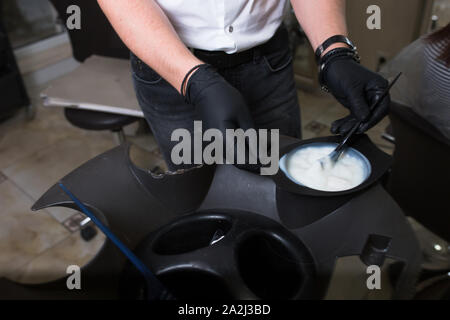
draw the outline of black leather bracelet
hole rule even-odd
[[[352,49],[348,48],[336,48],[331,50],[324,55],[320,60],[319,65],[319,83],[321,87],[325,92],[329,92],[328,88],[324,82],[324,75],[329,64],[334,60],[343,57],[348,57],[354,60],[355,62],[360,63],[360,58],[356,49],[357,48]]]
[[[351,49],[355,49],[356,51],[356,48],[349,38],[345,36],[341,35],[336,35],[331,37],[326,40],[317,48],[315,52],[316,62],[319,62],[324,51],[332,45],[336,43],[343,43],[348,45]]]
[[[328,61],[336,56],[349,55],[353,57],[355,61],[360,62],[360,59],[357,51],[353,49],[347,48],[336,48],[328,52],[320,59],[319,64],[319,68],[320,70],[321,66],[328,63]]]
[[[181,85],[181,89],[180,91],[181,95],[185,98],[186,93],[185,90],[189,76],[193,73],[199,68],[206,64],[200,64],[195,66],[187,72],[183,80]]]

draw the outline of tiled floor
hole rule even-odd
[[[27,120],[25,110],[21,110],[12,118],[0,124],[0,277],[6,277],[22,283],[38,283],[56,279],[66,275],[66,266],[75,264],[83,266],[93,258],[103,245],[105,237],[99,232],[93,240],[87,242],[82,239],[78,228],[73,228],[70,222],[79,215],[76,211],[64,208],[51,208],[34,213],[30,209],[34,202],[50,187],[61,178],[88,160],[115,146],[112,134],[108,132],[90,132],[73,127],[65,120],[62,109],[42,107],[39,95],[44,87],[28,88],[33,105],[36,109],[36,117],[31,121]],[[151,169],[158,165],[164,170],[165,166],[152,136],[148,134],[129,137],[136,145],[131,150],[131,158],[137,165]]]
[[[0,277],[4,276],[25,283],[36,283],[48,281],[64,276],[68,265],[84,265],[98,252],[104,241],[104,236],[100,233],[92,240],[87,242],[82,239],[77,229],[69,228],[68,218],[78,214],[72,210],[60,208],[51,208],[34,213],[30,211],[30,207],[45,191],[62,177],[83,163],[97,155],[115,146],[112,136],[109,132],[90,132],[73,127],[65,120],[61,108],[45,108],[40,105],[39,92],[44,88],[29,88],[29,93],[37,110],[35,120],[27,121],[25,112],[21,111],[14,117],[0,124]],[[329,135],[330,122],[346,115],[347,111],[339,105],[329,95],[315,95],[299,92],[302,113],[304,138]],[[136,164],[150,169],[156,166],[165,167],[153,137],[149,134],[141,134],[130,138],[136,145],[132,150],[132,159]],[[385,151],[392,152],[393,147],[379,138],[388,122],[384,122],[369,132],[371,136]]]
[[[84,242],[77,231],[73,233],[63,225],[64,220],[77,213],[73,210],[59,208],[43,210],[36,213],[31,212],[30,207],[46,190],[60,178],[94,156],[115,146],[109,133],[90,133],[73,127],[65,121],[61,110],[41,108],[38,96],[41,88],[30,88],[29,93],[35,106],[38,106],[36,117],[33,121],[27,121],[25,112],[21,111],[13,118],[0,124],[0,277],[4,276],[23,282],[41,282],[63,276],[68,265],[75,264],[85,264],[100,248],[104,240],[103,235],[97,235],[94,241]],[[41,272],[42,268],[41,257],[53,257],[47,261],[47,272]]]

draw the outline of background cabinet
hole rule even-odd
[[[19,71],[13,54],[11,46],[1,20],[0,21],[0,121],[12,115],[18,107],[29,105],[29,100]]]
[[[356,44],[364,66],[378,72],[382,64],[392,58],[410,43],[422,35],[429,32],[432,22],[431,18],[433,14],[439,15],[439,28],[449,22],[450,8],[449,0],[347,0],[347,21],[350,39]],[[298,86],[305,90],[315,91],[319,89],[317,78],[317,67],[312,49],[305,37],[304,41],[298,43],[294,63],[294,70]],[[371,5],[378,5],[381,10],[381,30],[368,30],[367,25],[367,20],[369,16],[366,9]],[[293,19],[288,17],[288,21]]]

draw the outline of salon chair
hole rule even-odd
[[[450,203],[449,199],[450,193],[450,141],[432,125],[409,108],[396,103],[392,103],[390,117],[395,138],[395,149],[393,166],[387,184],[387,190],[402,208],[407,216],[411,216],[427,228],[447,241],[450,241]]]
[[[129,59],[129,51],[117,35],[99,7],[96,1],[86,0],[80,0],[75,2],[70,0],[50,0],[62,20],[64,25],[68,15],[66,11],[70,5],[75,4],[79,6],[81,10],[81,29],[67,30],[72,45],[73,55],[76,60],[82,63],[89,57],[93,55],[125,59]],[[140,118],[125,115],[72,108],[65,108],[64,112],[67,120],[72,124],[77,127],[88,130],[108,130],[115,133],[120,144],[124,141],[123,127],[139,120]]]

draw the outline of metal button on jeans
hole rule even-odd
[[[229,26],[228,30],[230,34],[231,33],[234,31],[234,30],[233,26]]]

